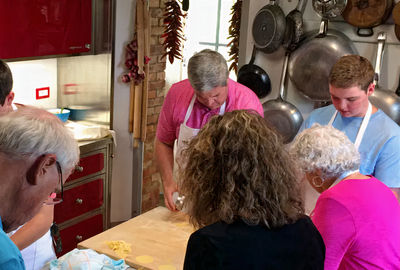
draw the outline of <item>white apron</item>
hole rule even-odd
[[[303,181],[304,185],[305,199],[305,210],[306,214],[310,214],[313,210],[315,207],[318,198],[320,194],[314,189],[308,181]],[[370,118],[372,114],[372,106],[369,102],[368,107],[366,114],[363,119],[356,137],[354,144],[357,150],[358,150],[365,132],[367,126],[369,122]],[[329,122],[328,125],[332,125],[337,115],[338,111],[336,110]],[[337,185],[338,182],[333,183]],[[346,176],[344,177],[338,177],[341,178],[345,178]]]
[[[196,99],[196,95],[194,94],[192,98],[188,108],[183,122],[180,126],[180,129],[177,140],[175,140],[174,145],[174,158],[173,177],[176,182],[176,175],[178,167],[177,168],[178,162],[182,167],[184,163],[184,162],[180,160],[181,153],[182,151],[190,141],[193,137],[194,137],[199,133],[200,129],[191,128],[187,126],[187,122],[190,116]],[[225,113],[226,103],[225,101],[221,106],[220,108],[219,115],[223,115]]]

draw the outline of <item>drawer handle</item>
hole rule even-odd
[[[75,166],[75,171],[82,172],[83,172],[83,167],[78,165]]]
[[[78,241],[82,241],[83,237],[80,235],[76,235],[76,240]]]
[[[77,203],[75,204],[81,204],[79,205],[83,204],[83,200],[79,198],[77,198],[75,202]]]

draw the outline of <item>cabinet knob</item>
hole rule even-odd
[[[76,235],[76,240],[78,241],[82,241],[83,237],[80,235]]]
[[[83,204],[83,200],[79,198],[78,198],[75,200],[76,204]]]
[[[75,171],[82,172],[83,172],[83,167],[78,165],[75,166]]]

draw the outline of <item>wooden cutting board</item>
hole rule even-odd
[[[114,259],[121,259],[116,253],[107,246],[106,241],[112,241],[123,240],[131,245],[131,253],[125,258],[125,262],[132,267],[140,269],[177,270],[183,269],[183,265],[187,242],[194,229],[188,222],[188,216],[181,212],[172,212],[164,207],[158,207],[134,218],[93,237],[78,244],[78,248],[89,248],[106,255]]]

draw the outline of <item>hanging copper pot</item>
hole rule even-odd
[[[385,21],[390,13],[393,6],[393,0],[348,0],[345,8],[342,14],[343,18],[350,24],[357,27],[357,34],[360,36],[372,36],[373,32],[372,28],[379,25]]]

